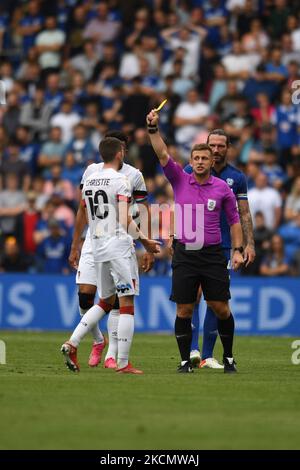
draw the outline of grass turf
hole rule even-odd
[[[236,337],[235,348],[239,373],[235,375],[225,375],[222,370],[198,370],[193,374],[177,374],[178,353],[173,336],[135,335],[131,361],[146,372],[143,376],[119,376],[113,371],[103,369],[102,365],[90,370],[86,364],[91,341],[87,338],[81,345],[79,356],[82,371],[76,375],[65,368],[59,349],[67,335],[60,333],[32,333],[0,332],[0,339],[5,341],[7,348],[7,365],[0,365],[0,449],[161,449],[299,449],[300,419],[299,392],[300,378],[300,367],[291,364],[291,338],[252,337]],[[221,357],[221,347],[217,345],[216,357]]]

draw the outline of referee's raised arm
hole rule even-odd
[[[162,138],[159,132],[158,125],[159,118],[158,114],[154,109],[146,116],[147,128],[151,144],[159,160],[162,167],[164,167],[167,165],[169,157],[167,147]]]

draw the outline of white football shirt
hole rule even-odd
[[[133,250],[133,242],[132,238],[118,220],[118,202],[123,200],[130,203],[131,199],[131,185],[127,177],[111,168],[105,169],[101,169],[92,173],[85,179],[82,191],[82,198],[87,209],[91,246],[95,262],[104,262],[119,258],[129,257]]]
[[[122,167],[118,173],[126,176],[131,184],[132,204],[130,212],[134,219],[137,224],[138,222],[137,218],[138,216],[138,209],[136,203],[143,202],[147,197],[147,191],[144,179],[142,173],[137,169],[130,165],[123,163]],[[82,177],[81,182],[81,188],[82,188],[87,177],[96,171],[101,171],[103,167],[104,163],[102,162],[100,163],[94,163],[88,166],[85,171]],[[92,249],[90,239],[90,230],[88,229],[84,243],[82,247],[81,254],[92,254]]]

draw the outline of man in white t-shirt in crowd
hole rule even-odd
[[[81,236],[86,224],[86,216],[85,211],[82,206],[79,206],[76,218],[70,255],[69,260],[71,267],[77,270],[76,279],[76,283],[78,286],[79,306],[80,314],[82,317],[94,303],[95,295],[97,290],[96,271],[89,231],[87,232],[84,243],[81,250],[80,258],[78,263]],[[148,213],[147,204],[147,191],[144,179],[142,173],[137,169],[130,165],[124,163],[119,171],[129,179],[131,185],[132,195],[132,200],[131,213],[137,224],[141,205],[145,205]],[[117,332],[120,315],[118,297],[110,313],[107,322],[107,326],[109,341],[109,346],[105,358],[104,367],[115,369],[117,366],[118,341]],[[94,340],[88,363],[90,367],[95,367],[100,363],[103,351],[106,344],[105,339],[97,324],[90,330]],[[114,137],[120,140],[124,147],[124,151],[127,151],[128,138],[122,131],[109,131],[105,137]],[[143,257],[142,269],[146,272],[150,271],[154,263],[154,255],[146,252]],[[82,189],[86,178],[95,171],[103,168],[103,163],[98,164],[94,163],[87,168],[82,177],[80,188]]]
[[[204,125],[205,120],[209,114],[209,107],[205,102],[200,101],[198,91],[195,89],[191,89],[187,94],[186,101],[183,101],[177,108],[175,112],[174,122],[175,128],[176,126],[175,137],[176,142],[182,149],[183,153],[189,157],[190,153],[190,145],[191,143]]]
[[[252,216],[252,220],[255,221],[255,214],[258,212],[262,212],[264,216],[265,222],[266,227],[273,230],[277,229],[280,223],[282,212],[282,206],[283,202],[280,194],[277,190],[273,188],[268,186],[267,176],[262,172],[257,175],[255,182],[255,187],[248,191],[248,198],[250,210]]]
[[[129,232],[136,238],[140,240],[146,250],[151,253],[159,253],[159,242],[147,239],[137,226],[129,214],[129,206],[131,199],[131,185],[128,178],[119,172],[123,165],[124,153],[124,147],[121,141],[112,137],[107,137],[100,142],[99,150],[104,163],[102,169],[98,169],[86,178],[82,190],[83,203],[86,208],[90,232],[90,237],[95,265],[98,290],[101,294],[99,303],[90,308],[72,334],[70,340],[62,345],[61,351],[64,355],[66,366],[74,372],[79,371],[79,366],[77,358],[77,348],[84,337],[100,320],[104,315],[110,312],[115,301],[116,293],[118,293],[120,305],[120,316],[117,335],[118,339],[118,355],[116,372],[123,373],[142,374],[140,370],[134,368],[129,361],[129,353],[132,341],[134,329],[134,295],[139,295],[139,285],[138,268],[134,250],[133,239]]]
[[[61,62],[61,50],[65,42],[65,33],[57,28],[57,24],[55,16],[48,16],[45,21],[45,29],[39,33],[36,39],[36,44],[39,55],[39,63],[42,69],[52,68],[56,68],[60,66]]]
[[[65,144],[69,143],[73,136],[73,130],[75,126],[79,123],[81,119],[80,115],[76,112],[72,110],[73,105],[71,101],[65,99],[62,103],[60,111],[52,116],[50,123],[52,127],[57,127],[61,128],[62,136],[62,142]]]

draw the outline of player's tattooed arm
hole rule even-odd
[[[243,234],[245,248],[244,252],[244,256],[245,266],[247,266],[254,261],[255,257],[255,248],[253,234],[253,226],[251,214],[250,212],[248,200],[238,200],[238,206],[240,218]]]

